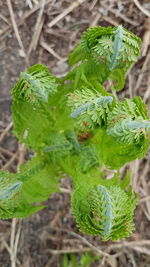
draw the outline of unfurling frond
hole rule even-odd
[[[20,99],[31,102],[31,103],[36,104],[40,101],[48,102],[48,97],[56,93],[57,90],[56,79],[49,73],[48,68],[42,65],[38,64],[33,66],[28,69],[28,72],[22,72],[20,75],[20,79],[13,89],[13,99],[15,100]]]
[[[135,140],[138,144],[140,142],[141,138],[145,136],[146,137],[148,131],[150,131],[150,120],[148,121],[138,121],[134,120],[130,121],[127,119],[123,119],[125,120],[122,120],[121,124],[117,123],[115,125],[113,128],[108,129],[108,133],[113,136],[117,138],[117,140],[118,140],[123,143],[127,143],[132,144]]]
[[[112,79],[113,83],[113,89],[118,91],[122,89],[124,85],[125,73],[136,60],[139,55],[141,42],[139,38],[121,26],[113,28],[110,27],[106,28],[97,26],[97,27],[89,28],[82,36],[79,44],[73,51],[69,57],[69,61],[70,65],[80,62],[79,66],[74,68],[66,77],[68,79],[72,78],[75,82],[73,86],[77,90],[77,85],[81,87],[81,85],[86,86],[90,84],[91,85],[93,80],[97,81],[101,84],[104,84],[105,80]],[[93,68],[96,71],[93,75]],[[121,79],[118,79],[118,75],[119,75]],[[82,80],[84,76],[84,81]]]
[[[86,59],[88,60],[93,58],[97,64],[106,64],[110,70],[117,68],[122,68],[127,70],[133,62],[135,62],[140,51],[140,46],[141,42],[139,38],[130,32],[125,29],[121,26],[115,28],[107,27],[109,28],[97,27],[91,28],[84,32],[82,36],[80,44],[73,51],[69,58],[71,65],[76,63],[80,60]],[[78,50],[78,58],[76,55]]]
[[[105,164],[111,168],[116,169],[114,168],[119,168],[124,164],[128,162],[144,156],[147,152],[149,139],[148,134],[150,130],[150,121],[148,117],[146,108],[140,97],[136,97],[132,99],[126,99],[122,102],[116,102],[112,109],[108,114],[107,119],[107,128],[99,130],[93,138],[92,141],[96,146],[98,150],[102,160]]]
[[[103,123],[101,122],[106,122],[107,117],[107,113],[110,112],[114,99],[111,95],[103,96],[102,95],[98,93],[100,92],[89,90],[91,89],[84,88],[83,89],[79,91],[79,90],[69,94],[69,97],[68,104],[73,112],[71,113],[71,117],[77,119],[77,122],[81,128],[81,129],[88,128],[94,128],[95,124],[100,125]]]
[[[82,187],[78,187],[73,194],[72,199],[72,212],[76,219],[77,224],[80,230],[84,233],[92,235],[99,235],[104,241],[109,239],[116,240],[121,239],[130,235],[134,229],[133,216],[137,201],[137,197],[131,198],[127,192],[122,189],[118,186],[109,186],[97,185],[92,188],[88,189]]]
[[[81,38],[81,40],[78,46],[74,48],[74,49],[70,55],[69,56],[69,64],[72,65],[84,59],[89,59],[91,56],[91,49],[97,44],[99,39],[103,36],[107,36],[108,34],[112,34],[113,29],[110,27],[106,28],[102,27],[92,27],[94,28],[90,28],[85,32],[84,32]]]
[[[107,132],[111,135],[116,138],[118,142],[127,144],[140,143],[141,139],[146,138],[147,138],[147,134],[150,129],[150,121],[148,120],[147,111],[145,106],[140,97],[136,97],[132,99],[126,99],[125,101],[117,103],[116,104],[112,111],[108,116],[108,128]]]
[[[44,146],[44,144],[48,138],[51,128],[53,121],[52,117],[48,103],[49,97],[56,93],[57,89],[56,79],[51,75],[46,67],[42,65],[38,64],[33,66],[28,69],[27,73],[22,73],[18,82],[14,87],[12,92],[13,98],[13,103],[12,110],[13,114],[14,130],[15,135],[19,138],[20,141],[25,143],[27,147],[31,147],[36,150],[40,147]]]

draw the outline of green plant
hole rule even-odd
[[[129,236],[134,229],[133,216],[137,201],[137,196],[129,186],[130,178],[129,172],[123,180],[120,177],[119,169],[127,162],[144,157],[148,148],[148,135],[150,128],[150,122],[145,105],[139,97],[118,101],[110,91],[119,91],[124,87],[125,73],[136,60],[139,55],[141,40],[137,37],[121,26],[113,28],[94,27],[87,30],[82,36],[80,42],[69,56],[69,65],[74,67],[63,79],[56,78],[51,75],[46,67],[39,64],[33,66],[25,73],[21,73],[19,81],[12,90],[12,111],[14,126],[14,133],[20,141],[35,152],[35,156],[25,164],[20,167],[18,173],[0,172],[0,218],[5,219],[16,217],[21,218],[28,216],[44,207],[36,204],[44,201],[53,193],[59,190],[59,180],[64,172],[72,177],[74,188],[71,199],[72,211],[80,230],[84,233],[95,235],[100,235],[103,240],[115,240]],[[113,178],[108,180],[104,165],[111,169],[116,170]],[[106,90],[105,85],[111,86]]]
[[[100,256],[93,255],[92,253],[88,252],[83,252],[80,258],[79,264],[78,262],[77,255],[73,253],[69,254],[64,254],[61,258],[61,267],[90,267],[92,263],[93,263],[97,262],[100,258]]]

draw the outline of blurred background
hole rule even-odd
[[[116,26],[121,24],[126,28],[134,33],[142,39],[141,55],[135,65],[128,71],[126,79],[126,86],[119,94],[119,98],[132,97],[139,94],[149,106],[150,100],[150,0],[77,0],[73,1],[69,0],[0,0],[0,169],[16,172],[18,165],[26,161],[29,155],[12,134],[11,105],[11,88],[16,82],[20,72],[25,70],[31,65],[38,63],[45,64],[53,74],[59,77],[63,76],[68,70],[67,59],[68,54],[77,43],[83,31],[92,26]],[[130,238],[123,241],[113,242],[109,241],[105,242],[101,242],[100,238],[80,234],[76,227],[75,222],[71,214],[70,207],[70,203],[71,183],[69,178],[62,179],[61,183],[64,193],[57,193],[50,197],[47,203],[47,208],[34,215],[29,218],[21,220],[16,220],[0,221],[0,266],[5,267],[9,266],[32,267],[97,267],[101,266],[122,267],[150,267],[150,183],[149,179],[150,175],[150,156],[148,155],[143,159],[134,161],[125,167],[131,170],[133,187],[139,196],[139,204],[135,216],[135,221],[136,229]],[[111,255],[105,256],[104,252]]]

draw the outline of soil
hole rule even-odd
[[[90,26],[114,26],[121,24],[126,28],[142,38],[143,44],[140,57],[138,61],[128,73],[125,88],[119,95],[120,99],[127,97],[138,95],[144,98],[149,108],[150,98],[150,63],[147,59],[150,55],[150,18],[136,6],[135,1],[129,0],[124,1],[118,0],[105,0],[101,1],[91,0],[86,0],[81,4],[66,15],[54,25],[51,27],[47,26],[55,17],[65,12],[69,5],[80,1],[62,0],[51,0],[45,7],[39,26],[43,23],[42,29],[39,33],[36,49],[31,51],[28,57],[29,48],[32,42],[37,20],[40,11],[39,4],[45,1],[31,0],[0,0],[0,102],[0,137],[5,134],[0,149],[0,167],[10,171],[15,172],[19,161],[20,146],[17,140],[13,135],[11,123],[11,89],[17,80],[20,72],[26,70],[28,66],[38,63],[45,64],[53,74],[59,77],[64,75],[68,71],[67,59],[68,54],[77,43],[83,31]],[[104,243],[97,237],[87,236],[80,233],[76,227],[74,219],[71,214],[70,207],[70,198],[71,182],[69,178],[63,178],[60,185],[64,188],[67,189],[65,193],[57,193],[50,197],[47,203],[47,207],[38,213],[26,219],[13,222],[10,220],[0,221],[0,266],[5,267],[9,266],[36,267],[59,267],[65,255],[71,255],[75,253],[78,262],[86,249],[89,250],[89,247],[76,237],[71,236],[72,231],[84,237],[95,246],[108,253],[112,254],[119,253],[117,257],[113,258],[100,257],[97,261],[86,266],[92,267],[96,266],[129,267],[146,267],[150,266],[150,226],[149,222],[150,218],[150,200],[148,197],[150,190],[149,175],[150,177],[150,171],[149,164],[150,160],[149,153],[143,160],[138,160],[127,166],[131,170],[134,188],[139,195],[141,200],[136,211],[135,220],[136,229],[132,236],[124,241],[114,242],[109,241]],[[20,227],[19,241],[17,249],[17,257],[15,260],[10,254],[13,226],[16,222],[16,234]],[[19,44],[14,31],[8,6],[9,1],[12,4],[14,15],[26,56],[24,56],[22,47]],[[144,0],[139,2],[143,9],[150,13],[150,5],[149,0]],[[23,149],[23,155],[25,161],[28,157],[29,153]],[[53,49],[51,52],[47,51],[42,43]],[[95,253],[92,249],[89,253],[92,258]],[[75,265],[66,265],[65,267],[73,266]],[[139,75],[141,79],[139,83]]]

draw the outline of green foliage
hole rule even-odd
[[[134,210],[137,203],[137,197],[129,188],[129,191],[125,191],[125,187],[126,187],[129,181],[129,176],[126,177],[125,181],[121,182],[119,181],[119,177],[117,174],[111,181],[107,181],[99,177],[93,177],[94,172],[87,176],[80,175],[77,179],[75,188],[74,192],[72,196],[72,212],[76,219],[77,224],[80,230],[81,231],[87,234],[94,235],[99,235],[104,241],[110,239],[115,240],[123,238],[129,236],[134,229],[133,218]],[[83,185],[88,178],[88,183],[85,188]]]
[[[113,240],[117,240],[122,238],[127,237],[131,234],[134,229],[133,218],[133,214],[136,204],[135,198],[133,201],[129,195],[123,190],[117,186],[109,187],[105,187],[99,184],[99,186],[91,188],[91,190],[86,192],[86,196],[82,191],[82,188],[78,188],[74,193],[72,200],[73,213],[76,219],[77,224],[80,230],[86,234],[95,235],[99,235],[103,240],[107,240],[111,238]]]
[[[103,130],[99,130],[95,135],[92,140],[96,147],[99,152],[101,159],[105,165],[109,166],[112,169],[120,168],[122,166],[126,163],[136,159],[138,158],[142,158],[147,153],[148,145],[148,138],[141,138],[140,142],[138,143],[134,142],[130,144],[128,143],[122,143],[121,144],[120,139],[116,138],[109,134],[107,132],[104,128]]]
[[[141,42],[139,38],[125,29],[121,26],[113,28],[96,27],[88,29],[82,36],[80,44],[76,47],[70,55],[69,60],[70,66],[82,60],[89,59],[93,59],[98,64],[105,64],[111,70],[115,68],[119,68],[123,67],[126,71],[132,63],[136,61],[136,59],[140,52],[140,48]]]
[[[45,205],[44,206],[38,205],[38,207],[35,203],[45,201],[49,196],[49,195],[59,190],[58,185],[57,187],[59,174],[59,169],[54,165],[49,166],[47,159],[42,156],[39,157],[35,157],[24,165],[21,166],[17,174],[12,174],[6,171],[0,172],[0,183],[1,187],[0,192],[0,218],[3,219],[13,218],[13,217],[17,218],[21,218],[26,217],[42,209]]]
[[[38,64],[32,67],[26,72],[21,73],[19,80],[12,90],[12,114],[14,126],[14,133],[21,143],[25,144],[26,148],[35,152],[35,156],[28,162],[20,167],[19,173],[0,172],[0,218],[5,219],[16,217],[21,218],[28,216],[44,207],[41,203],[48,199],[49,195],[59,190],[58,181],[64,173],[72,177],[74,189],[72,196],[72,211],[80,230],[85,233],[99,236],[104,240],[110,239],[115,240],[129,236],[134,229],[133,216],[135,207],[137,203],[137,197],[128,186],[130,179],[128,174],[122,182],[118,169],[128,162],[144,156],[147,152],[149,141],[150,121],[146,107],[140,97],[120,101],[104,88],[109,82],[111,90],[118,91],[123,88],[125,80],[125,73],[136,60],[140,50],[140,39],[122,27],[122,25],[114,28],[93,27],[87,30],[82,36],[80,42],[69,56],[69,63],[73,68],[66,76],[61,79],[53,77],[45,66]],[[112,179],[105,179],[107,175],[106,167],[118,170]],[[82,259],[80,265],[88,267],[88,261]],[[63,264],[70,264],[68,257],[64,255]],[[76,265],[76,258],[72,256],[72,264]]]
[[[83,253],[80,259],[80,267],[90,267],[92,263],[94,263],[99,260],[100,257],[98,256],[96,256],[90,253],[86,252],[84,253]]]
[[[42,65],[38,64],[29,68],[27,73],[23,72],[20,74],[20,78],[18,82],[13,89],[13,99],[15,100],[19,99],[23,100],[23,99],[27,101],[27,102],[31,102],[32,104],[36,104],[41,101],[48,102],[48,97],[53,94],[57,91],[56,79],[51,75],[46,67]]]
[[[78,264],[77,256],[74,254],[73,253],[69,255],[65,254],[62,256],[61,261],[61,267],[90,267],[92,263],[94,263],[99,260],[100,257],[98,256],[93,255],[92,253],[87,252],[83,253],[81,257],[80,256],[80,260]]]
[[[83,88],[83,89],[73,92],[75,93],[70,93],[68,103],[72,110],[71,117],[73,118],[77,118],[77,127],[80,127],[81,130],[89,128],[94,128],[95,125],[101,125],[104,123],[106,123],[107,115],[110,112],[112,104],[114,100],[113,96],[107,95],[108,96],[103,96],[97,91],[93,91],[87,88]]]
[[[111,88],[111,90],[115,91],[119,91],[124,87],[125,79],[125,73],[123,69],[116,69],[112,70],[109,76],[110,79],[112,84],[110,88]]]
[[[13,100],[12,111],[13,118],[14,124],[14,132],[17,137],[28,146],[32,147],[35,150],[39,150],[47,140],[53,124],[53,119],[50,111],[48,108],[48,100],[50,96],[57,92],[57,88],[56,79],[51,75],[46,67],[42,65],[38,64],[29,68],[28,73],[21,73],[20,78],[18,82],[14,87],[12,91]]]
[[[70,77],[76,81],[83,80],[88,80],[88,84],[92,80],[98,80],[102,84],[109,78],[113,80],[113,82],[119,83],[118,81],[118,69],[122,70],[122,74],[119,73],[121,77],[122,82],[117,90],[123,89],[125,71],[135,62],[140,52],[140,48],[141,42],[139,38],[132,33],[128,31],[121,26],[113,28],[109,27],[108,28],[100,27],[96,27],[90,28],[82,34],[81,40],[78,46],[72,52],[69,57],[69,64],[72,65],[80,61],[80,65],[74,69],[74,71],[70,73],[74,74],[74,78]]]
[[[122,102],[117,103],[108,117],[108,133],[113,136],[118,138],[116,139],[121,143],[126,143],[131,144],[135,141],[136,143],[140,143],[141,138],[143,139],[147,134],[146,130],[150,130],[150,122],[146,120],[148,119],[147,112],[146,108],[142,101],[140,97],[136,97],[132,99],[126,99]]]

